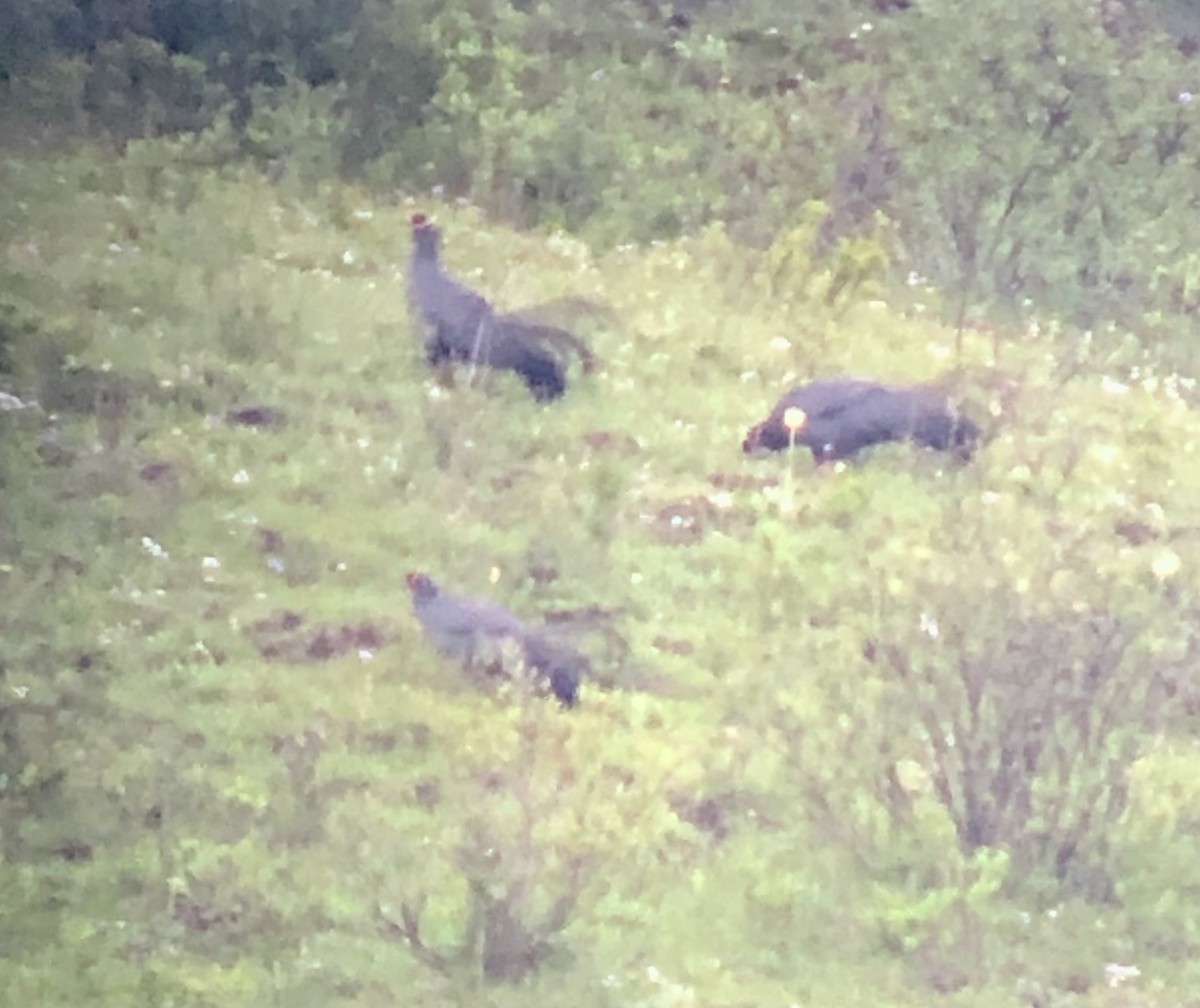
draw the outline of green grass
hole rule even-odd
[[[1173,1005],[1194,984],[1192,910],[1177,908],[1182,951],[1139,945],[1134,904],[1086,902],[1084,884],[1051,879],[1041,864],[985,894],[937,796],[909,793],[907,813],[885,782],[898,760],[925,765],[930,730],[960,715],[956,671],[982,647],[1017,647],[1009,624],[1070,626],[1101,610],[1135,621],[1139,637],[1117,664],[1130,681],[1185,646],[1176,630],[1194,611],[1200,422],[1165,376],[1106,392],[1097,361],[1068,374],[1060,341],[1021,333],[966,336],[965,349],[918,309],[852,292],[824,304],[823,278],[781,278],[720,234],[597,257],[573,240],[494,229],[469,207],[380,201],[347,187],[285,193],[249,172],[188,169],[180,145],[131,143],[129,154],[7,152],[0,166],[6,285],[38,330],[15,346],[22,367],[4,387],[59,407],[0,415],[4,485],[3,568],[4,892],[30,930],[0,962],[13,1004],[487,1004],[924,1005],[950,990],[955,1004],[1024,1004],[1033,983],[1049,1004],[1116,1004],[1103,964],[1131,959],[1143,968],[1139,1003]],[[506,308],[575,296],[611,306],[614,320],[586,325],[602,366],[544,408],[506,376],[441,388],[419,358],[405,310],[406,221],[416,208],[437,214],[451,267]],[[806,453],[746,460],[741,436],[797,380],[846,372],[899,380],[932,378],[956,364],[978,415],[999,414],[998,435],[968,468],[900,445],[818,474]],[[493,596],[529,617],[598,605],[608,615],[580,636],[609,689],[588,687],[579,711],[484,689],[430,652],[410,614],[402,575],[423,568],[456,589]],[[421,934],[443,952],[461,941],[471,904],[464,878],[476,879],[533,928],[564,893],[575,898],[549,958],[517,987],[482,982],[474,958],[439,973],[394,938],[401,905],[426,904]],[[1069,936],[1043,915],[1014,938],[1017,915],[1043,898],[1105,926]],[[865,655],[872,645],[896,647],[931,676],[906,689]],[[231,408],[281,409],[287,422],[261,431],[226,422]],[[1186,738],[1187,720],[1159,719],[1134,739],[1141,755],[1160,731]],[[55,338],[66,363],[38,365],[38,341]],[[1132,546],[1117,526],[1152,525],[1155,539]],[[1153,566],[1171,553],[1184,573],[1160,583]],[[1068,659],[1045,649],[1035,661],[1051,677]],[[1066,760],[1065,794],[1091,769]],[[1185,826],[1160,841],[1190,852]],[[103,416],[94,394],[124,390]],[[926,895],[963,897],[935,909]]]

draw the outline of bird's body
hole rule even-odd
[[[587,658],[565,643],[554,640],[544,632],[529,627],[506,608],[489,600],[446,593],[426,574],[413,572],[405,578],[412,594],[414,614],[429,640],[440,653],[466,666],[484,667],[491,672],[503,672],[506,650],[515,652],[527,667],[546,680],[555,696],[567,707],[576,704],[581,679],[590,670]]]
[[[778,451],[796,444],[808,447],[819,462],[846,458],[869,446],[890,441],[908,441],[939,450],[968,453],[981,435],[976,425],[953,409],[944,392],[933,385],[893,386],[859,378],[837,378],[814,381],[791,390],[778,401],[768,418],[749,431],[742,446],[745,453],[763,449]]]
[[[445,270],[440,261],[440,233],[431,225],[413,225],[414,243],[409,275],[410,297],[425,321],[440,335],[473,332],[490,322],[494,313],[486,299],[463,284]]]
[[[521,641],[525,628],[518,618],[502,606],[487,600],[455,595],[443,591],[425,574],[409,574],[408,583],[412,592],[414,613],[434,647],[445,656],[465,664],[490,664],[498,659],[504,640]]]
[[[566,364],[562,353],[571,351],[579,356],[586,372],[594,363],[589,349],[573,335],[556,327],[525,319],[519,314],[499,314],[482,295],[469,288],[445,270],[440,258],[440,232],[423,214],[416,214],[412,221],[413,246],[409,275],[410,309],[425,331],[425,354],[431,365],[447,361],[463,361],[519,374],[537,400],[557,399],[566,390]]]

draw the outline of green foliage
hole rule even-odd
[[[0,214],[7,223],[1,388],[25,406],[0,412],[0,468],[7,521],[0,526],[0,891],[9,906],[0,981],[25,1003],[336,1004],[925,1004],[936,989],[952,1004],[1026,1004],[1028,994],[1109,1005],[1105,963],[1136,964],[1155,981],[1135,987],[1139,1003],[1170,1005],[1193,983],[1191,739],[1195,727],[1197,426],[1187,379],[1147,369],[1135,348],[1105,372],[1088,349],[1058,358],[1055,333],[1007,334],[1002,371],[989,338],[959,334],[889,307],[884,275],[902,253],[884,220],[814,254],[829,208],[809,203],[766,251],[748,252],[717,223],[675,241],[596,254],[567,236],[544,240],[489,225],[472,206],[437,206],[453,267],[502,306],[604,304],[589,330],[601,366],[544,408],[504,375],[429,375],[408,335],[399,240],[416,205],[325,182],[310,192],[235,164],[214,134],[129,142],[123,154],[13,152],[0,167]],[[748,460],[737,449],[745,429],[799,376],[851,370],[914,381],[943,376],[993,436],[970,466],[900,445],[818,472],[804,453]],[[578,709],[566,713],[523,680],[477,682],[429,649],[408,611],[401,574],[427,568],[452,587],[491,595],[575,639],[596,665]],[[264,118],[264,152],[304,149],[307,133]]]
[[[213,113],[215,88],[206,80],[203,63],[187,56],[169,53],[161,44],[136,35],[128,35],[103,44],[93,56],[83,88],[82,103],[92,122],[121,140],[178,132],[201,127]]]
[[[391,192],[441,191],[469,198],[496,219],[580,234],[598,248],[698,234],[713,222],[757,249],[805,236],[829,297],[878,296],[906,275],[931,279],[959,328],[983,311],[1012,318],[1050,310],[1089,332],[1098,351],[1119,351],[1109,332],[1138,331],[1142,345],[1161,363],[1192,366],[1195,283],[1189,245],[1197,198],[1188,24],[1175,5],[1050,2],[925,3],[900,11],[847,0],[749,0],[670,7],[628,0],[596,6],[565,0],[503,4],[308,0],[262,1],[199,8],[182,0],[150,4],[17,1],[0,67],[9,132],[94,131],[123,144],[136,137],[199,131],[202,156],[220,162],[249,157],[273,178],[312,187],[339,172]],[[819,202],[827,211],[815,227],[808,215]]]
[[[252,92],[252,110],[241,129],[240,145],[243,151],[280,180],[293,176],[310,185],[333,176],[339,167],[338,150],[343,123],[335,113],[342,96],[341,89],[336,87],[313,89],[293,81],[289,86],[269,89],[262,87]],[[218,148],[225,137],[225,124],[221,124],[205,139]]]
[[[435,5],[412,3],[397,5],[377,1],[364,4],[356,30],[337,37],[336,74],[344,93],[339,102],[343,133],[334,148],[340,152],[341,166],[353,175],[370,170],[377,180],[413,186],[418,179],[431,185],[439,180],[429,172],[431,162],[455,178],[467,169],[449,129],[428,114],[441,77],[444,60],[440,47],[426,43],[425,26]]]
[[[1150,307],[1149,288],[1156,264],[1176,261],[1165,240],[1152,249],[1138,235],[1150,221],[1181,220],[1177,210],[1192,203],[1190,189],[1179,188],[1193,161],[1185,106],[1173,97],[1182,87],[1183,67],[1175,52],[1151,35],[1134,42],[1121,36],[1101,3],[1084,10],[1030,3],[967,9],[953,4],[930,5],[919,46],[939,54],[932,68],[922,52],[887,34],[875,38],[888,63],[889,107],[895,122],[905,200],[896,205],[897,218],[915,262],[942,287],[956,290],[962,310],[978,301],[1029,301],[1064,312],[1088,327],[1113,318],[1129,325]]]
[[[1145,936],[1148,945],[1164,956],[1192,956],[1200,938],[1200,924],[1194,912],[1194,894],[1198,881],[1195,869],[1196,827],[1192,811],[1195,807],[1195,756],[1190,745],[1172,745],[1150,753],[1137,762],[1129,774],[1129,804],[1115,832],[1114,845],[1121,870],[1118,890],[1132,926]]]
[[[39,2],[14,3],[6,11],[5,31],[0,49],[0,80],[8,80],[11,76],[28,72],[49,56],[60,42],[59,27],[75,13],[71,0],[39,0]]]

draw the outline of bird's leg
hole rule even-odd
[[[844,469],[843,458],[834,451],[832,445],[826,445],[812,449],[813,471],[818,478],[825,479],[833,478]]]
[[[484,341],[488,336],[486,329],[488,319],[486,314],[480,316],[476,329],[474,340],[470,357],[470,369],[468,373],[468,386],[474,387]]]
[[[426,359],[428,364],[437,365],[451,356],[449,347],[439,332],[426,339],[425,344]]]

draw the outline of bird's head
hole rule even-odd
[[[440,242],[440,232],[433,222],[423,213],[414,213],[410,219],[411,231],[415,256],[419,260],[436,262],[439,256]]]
[[[742,445],[743,452],[747,454],[754,454],[764,451],[780,451],[789,447],[792,443],[793,436],[783,424],[776,421],[769,420],[755,426],[748,431]]]
[[[428,575],[422,572],[413,571],[406,574],[406,582],[415,599],[430,599],[436,596],[438,590],[436,585]]]

